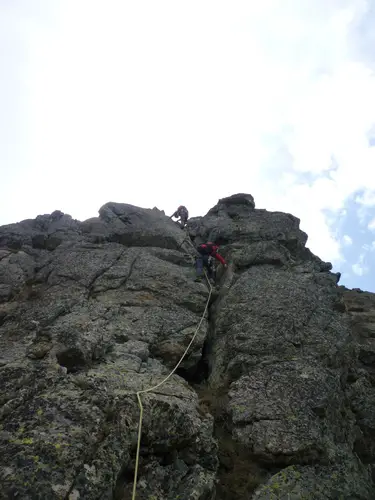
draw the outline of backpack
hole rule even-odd
[[[188,218],[188,211],[185,206],[181,206],[178,208],[178,212],[180,216],[180,217],[184,217]]]

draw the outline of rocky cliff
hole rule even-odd
[[[100,209],[98,217],[80,223],[60,211],[0,228],[0,485],[0,499],[131,500],[140,412],[136,392],[158,384],[174,369],[196,331],[195,341],[175,373],[155,390],[142,395],[143,416],[136,499],[142,500],[339,499],[374,499],[375,441],[375,295],[338,286],[339,275],[306,248],[307,235],[299,229],[299,219],[289,214],[256,209],[251,195],[240,194],[220,200],[204,217],[190,219],[186,233],[157,208],[150,210],[119,203],[108,203]],[[207,240],[216,240],[231,265],[225,273],[218,269],[217,286],[210,298],[207,315],[208,285],[194,282],[194,245]]]

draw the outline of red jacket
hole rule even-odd
[[[198,250],[199,253],[203,255],[209,255],[213,257],[217,260],[223,265],[227,264],[224,258],[217,252],[218,248],[218,246],[210,243],[206,244],[203,244],[199,245]]]
[[[216,253],[210,254],[217,259],[222,265],[226,265],[227,264],[225,260],[219,253],[215,252]]]

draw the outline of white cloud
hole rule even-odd
[[[364,194],[356,197],[356,202],[366,207],[371,207],[375,206],[375,191],[367,190]]]
[[[352,245],[353,241],[351,237],[348,235],[344,235],[342,239],[343,240],[343,244],[344,246],[348,246]]]
[[[355,274],[358,276],[362,276],[368,273],[369,271],[370,270],[366,267],[358,263],[355,264],[351,266],[354,273]]]
[[[1,223],[9,222],[59,208],[81,219],[94,215],[102,203],[112,200],[162,208],[171,213],[180,203],[187,205],[192,216],[205,213],[219,198],[240,191],[252,192],[259,207],[290,212],[301,218],[301,227],[309,234],[309,247],[318,255],[337,264],[343,261],[341,246],[348,242],[338,238],[330,223],[341,213],[348,197],[363,190],[359,203],[368,206],[375,192],[375,148],[368,148],[368,132],[373,126],[375,111],[375,82],[371,67],[371,39],[366,40],[361,24],[369,4],[364,0],[317,0],[313,2],[270,0],[255,2],[239,0],[229,7],[223,0],[185,3],[169,0],[134,2],[111,1],[105,8],[100,0],[39,0],[36,6],[22,0],[0,7],[0,32],[14,52],[0,64],[15,95],[0,91],[0,98],[14,105],[1,119],[5,130],[11,130],[0,164],[6,172],[0,187]],[[23,102],[16,114],[16,102]]]
[[[357,216],[359,220],[360,225],[365,226],[368,218],[373,214],[373,208],[375,205],[375,191],[370,190],[365,190],[363,194],[356,196],[355,200],[359,207],[357,210]]]
[[[362,249],[366,252],[371,252],[375,251],[375,241],[372,241],[371,244],[364,244],[362,247]]]
[[[366,243],[362,245],[362,252],[359,256],[359,257],[357,261],[353,266],[352,264],[352,270],[355,274],[359,276],[363,276],[369,273],[370,270],[369,266],[365,264],[365,261],[368,254],[374,252],[375,250],[375,241],[372,241],[370,244]]]
[[[374,231],[375,231],[375,218],[373,218],[368,224],[368,226],[367,226],[369,230]]]
[[[364,253],[360,255],[358,261],[354,264],[352,265],[352,269],[353,273],[359,276],[363,276],[369,273],[369,269],[364,263],[365,254]]]

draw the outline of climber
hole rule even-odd
[[[217,244],[210,242],[197,246],[197,250],[200,256],[196,258],[196,273],[197,275],[195,281],[201,281],[202,276],[204,267],[206,268],[208,277],[210,280],[211,284],[213,284],[214,280],[213,257],[217,260],[227,269],[227,264],[225,260],[218,252],[218,246]]]
[[[182,229],[184,228],[188,219],[189,215],[188,211],[186,207],[181,205],[178,208],[175,212],[170,218],[174,218],[180,217],[180,221],[175,221],[180,225]]]

